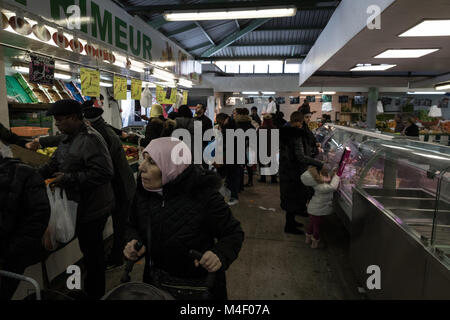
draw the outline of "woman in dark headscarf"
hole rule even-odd
[[[238,255],[242,245],[244,235],[239,222],[233,216],[230,209],[219,192],[221,180],[214,172],[204,170],[199,166],[191,164],[192,157],[185,143],[177,139],[164,137],[152,141],[144,150],[144,161],[140,166],[140,174],[133,209],[129,220],[128,243],[124,251],[125,256],[131,260],[137,260],[139,256],[145,256],[144,282],[156,284],[167,290],[171,289],[162,285],[166,279],[176,277],[187,281],[195,279],[202,283],[209,272],[216,272],[215,279],[211,293],[215,299],[227,299],[225,276],[225,272]],[[191,249],[203,253],[200,261],[194,260],[188,255]],[[134,249],[134,244],[139,240],[145,245],[138,253]]]

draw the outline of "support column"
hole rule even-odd
[[[376,124],[377,104],[378,100],[379,92],[378,88],[377,88],[371,87],[373,88],[369,88],[368,98],[367,113],[367,127],[370,129],[374,129],[376,128]]]
[[[9,128],[9,113],[7,99],[6,84],[5,71],[5,67],[3,51],[3,48],[0,44],[0,123],[4,125],[5,127]]]

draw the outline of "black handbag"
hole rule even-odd
[[[206,276],[201,278],[183,278],[172,276],[167,272],[158,268],[154,267],[152,261],[149,260],[151,284],[162,290],[163,290],[169,293],[177,300],[209,300],[213,299],[211,292],[211,288],[213,287],[215,278],[215,273],[210,273]],[[149,251],[151,247],[151,229],[150,216],[148,216],[147,233],[147,247]]]

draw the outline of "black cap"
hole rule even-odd
[[[78,101],[70,99],[63,99],[65,100],[60,100],[52,104],[48,111],[47,112],[47,116],[66,115],[76,114],[80,114],[82,113],[82,109],[81,105]]]
[[[299,110],[303,115],[310,114],[311,114],[310,106],[305,104],[303,104],[299,109]]]
[[[103,110],[102,108],[92,106],[94,105],[94,100],[90,99],[92,100],[85,101],[82,105],[82,111],[84,118],[89,119],[93,119],[98,117],[102,115],[104,111]]]

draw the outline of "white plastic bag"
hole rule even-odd
[[[48,231],[46,247],[51,250],[55,249],[59,243],[63,244],[69,242],[75,235],[75,230],[78,204],[76,202],[68,200],[65,190],[56,187],[53,192],[48,185],[47,187],[47,194],[49,199],[51,210],[51,214],[47,233]]]
[[[149,88],[147,87],[146,86],[142,93],[140,103],[141,107],[146,108],[150,108],[152,105],[152,101],[153,97],[151,92]]]

